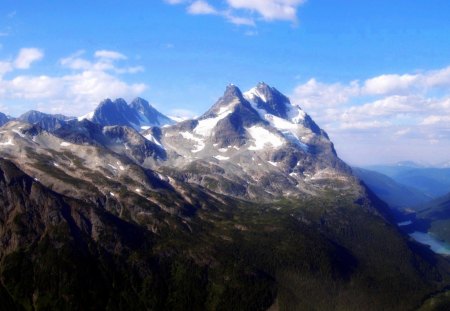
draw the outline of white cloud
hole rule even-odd
[[[394,75],[383,75],[370,79],[366,80],[364,86],[364,92],[368,94],[378,95],[405,92],[409,91],[414,85],[418,84],[418,80],[420,79],[420,75],[412,75],[408,74],[402,75]]]
[[[393,159],[392,149],[396,151],[394,155],[406,159],[435,161],[444,160],[437,149],[433,152],[426,151],[419,152],[420,148],[438,148],[435,141],[439,141],[439,149],[444,145],[450,149],[450,66],[441,69],[402,74],[385,74],[373,77],[361,82],[356,80],[346,83],[339,82],[333,83],[325,83],[312,79],[295,87],[291,96],[292,102],[304,108],[322,128],[326,130],[334,141],[338,151],[348,160],[353,163],[386,162]]]
[[[100,58],[114,60],[122,60],[127,59],[127,57],[119,52],[107,50],[100,50],[95,52],[95,57]]]
[[[227,0],[228,4],[235,9],[241,9],[248,10],[256,12],[261,15],[263,19],[271,21],[272,20],[283,20],[296,21],[297,11],[298,7],[306,1],[302,0]]]
[[[147,89],[147,85],[140,83],[129,84],[118,77],[117,74],[126,73],[135,73],[143,70],[142,66],[122,67],[118,66],[115,62],[126,59],[126,56],[118,52],[102,50],[95,52],[91,60],[83,56],[85,52],[79,51],[58,61],[62,68],[69,68],[73,72],[63,75],[54,76],[42,75],[16,75],[9,79],[1,79],[1,72],[10,72],[14,75],[14,69],[11,64],[16,62],[0,62],[0,102],[22,102],[26,100],[28,108],[32,105],[44,111],[76,116],[84,114],[92,110],[105,98],[123,97],[129,99],[140,95]]]
[[[13,70],[13,64],[12,66],[11,62],[4,61],[0,61],[0,78],[4,76],[3,75]]]
[[[196,15],[197,15],[218,14],[217,10],[208,3],[205,1],[201,0],[197,0],[190,4],[187,9],[188,13]]]
[[[194,118],[198,116],[199,115],[195,112],[187,109],[181,108],[170,109],[169,115],[175,120],[185,120]]]
[[[40,49],[34,48],[22,48],[14,62],[14,67],[20,69],[28,69],[31,65],[34,62],[40,60],[44,57],[44,53]]]
[[[421,125],[429,125],[446,124],[450,124],[450,115],[429,115],[431,116],[427,116],[421,123]],[[450,129],[450,126],[449,127]]]
[[[392,96],[383,98],[370,103],[358,106],[353,106],[347,109],[343,115],[357,117],[358,119],[363,118],[368,118],[386,116],[394,115],[399,114],[409,114],[417,112],[423,110],[419,107],[417,107],[418,103],[423,103],[423,99],[419,97],[407,96],[394,95]]]
[[[90,61],[82,57],[86,52],[82,50],[60,60],[60,64],[65,67],[75,70],[86,70],[109,71],[114,71],[115,73],[124,74],[126,73],[131,74],[139,73],[145,70],[142,66],[123,67],[117,67],[114,63],[119,60],[124,60],[128,58],[124,55],[114,51],[107,51],[103,50],[94,52],[94,56],[99,60],[94,61]]]
[[[183,4],[187,5],[187,13],[195,15],[204,15],[209,14],[221,16],[230,22],[236,25],[244,25],[254,27],[255,25],[255,20],[272,21],[279,20],[297,22],[297,9],[307,0],[231,0],[221,1],[223,2],[220,7],[213,7],[210,3],[205,0],[164,0],[167,4],[176,5]]]
[[[226,12],[222,15],[231,23],[240,26],[250,26],[254,27],[255,25],[255,23],[253,19],[244,17],[235,16],[228,12]]]
[[[360,94],[360,87],[357,81],[354,81],[347,85],[344,85],[340,83],[328,84],[322,83],[313,78],[303,84],[296,87],[293,94],[293,97],[298,105],[305,108],[322,107],[333,107],[347,102],[351,98]]]

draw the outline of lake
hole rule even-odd
[[[414,232],[409,234],[413,239],[422,244],[424,244],[430,246],[431,250],[435,252],[436,253],[446,255],[450,255],[450,244],[447,243],[439,240],[429,233],[419,232],[420,231],[416,231]]]

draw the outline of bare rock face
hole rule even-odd
[[[269,199],[285,196],[300,196],[314,193],[324,188],[355,187],[356,184],[347,165],[339,159],[327,134],[304,112],[298,107],[291,104],[288,98],[275,89],[262,82],[248,92],[243,93],[234,85],[228,86],[223,96],[203,115],[197,119],[162,128],[161,144],[170,152],[178,156],[168,160],[168,166],[176,166],[178,170],[185,171],[188,180],[222,193],[239,197]],[[216,166],[222,168],[223,173],[217,174]]]
[[[8,122],[9,120],[8,116],[7,116],[3,113],[0,112],[0,126],[2,126]]]
[[[63,126],[68,120],[73,119],[60,114],[48,114],[33,110],[31,110],[21,115],[17,120],[23,122],[39,126],[47,131],[53,131]]]
[[[114,101],[107,99],[102,102],[91,115],[86,116],[85,118],[95,123],[105,126],[113,126],[115,125],[132,127],[137,130],[147,129],[152,126],[161,126],[174,123],[171,119],[161,113],[151,106],[148,102],[141,98],[137,98],[128,105],[125,100],[119,98]]]

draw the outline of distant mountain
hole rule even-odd
[[[450,168],[419,167],[405,166],[370,166],[366,168],[386,175],[403,185],[418,189],[427,196],[434,198],[444,195],[450,191]]]
[[[418,214],[419,216],[424,218],[436,220],[441,219],[450,219],[450,192],[445,195],[441,197],[435,199],[421,205]]]
[[[59,114],[48,114],[33,110],[30,110],[17,118],[17,120],[24,122],[41,126],[44,129],[48,131],[53,131],[58,128],[59,128],[69,120],[74,118],[69,117]]]
[[[100,103],[94,112],[82,117],[78,118],[78,120],[86,119],[104,126],[109,125],[129,126],[139,131],[154,126],[161,126],[175,123],[170,118],[164,115],[151,106],[148,102],[141,98],[137,98],[128,105],[125,100],[119,98],[113,101],[107,99]]]
[[[422,168],[423,167],[417,166],[416,162],[412,162],[412,165],[402,165],[402,163],[411,163],[410,161],[406,161],[404,162],[400,162],[400,165],[396,164],[390,165],[374,165],[362,167],[364,169],[366,169],[372,171],[378,172],[387,176],[393,178],[399,174],[409,171]]]
[[[411,209],[430,201],[432,198],[426,195],[419,190],[411,187],[406,186],[397,182],[393,179],[383,174],[377,172],[359,168],[353,168],[353,173],[358,177],[381,199],[387,203],[390,207],[401,210],[407,208]]]
[[[0,112],[0,126],[4,125],[6,123],[10,120],[7,115],[4,114]]]

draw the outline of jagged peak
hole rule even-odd
[[[96,109],[97,110],[101,109],[103,107],[108,106],[113,104],[113,101],[109,98],[105,98],[107,99],[102,100],[99,104]]]
[[[244,97],[249,101],[254,103],[258,109],[263,109],[269,113],[285,119],[289,117],[289,111],[293,108],[288,97],[287,97],[275,88],[270,86],[264,82],[259,82],[257,86],[244,93]]]
[[[223,98],[228,97],[235,97],[242,98],[243,96],[242,92],[241,91],[237,86],[233,84],[228,84],[224,93]]]
[[[224,94],[218,100],[206,113],[202,115],[199,119],[203,119],[213,117],[222,112],[226,109],[228,110],[230,109],[234,110],[234,107],[240,105],[248,105],[247,101],[245,100],[241,91],[237,86],[233,84],[229,84],[226,88]]]
[[[127,105],[128,107],[128,103],[122,98],[116,98],[113,103],[117,105],[122,105],[120,106]]]
[[[151,106],[148,101],[140,97],[135,97],[137,98],[133,99],[129,105],[131,107],[135,109],[137,109],[142,108],[147,110],[151,108]]]

